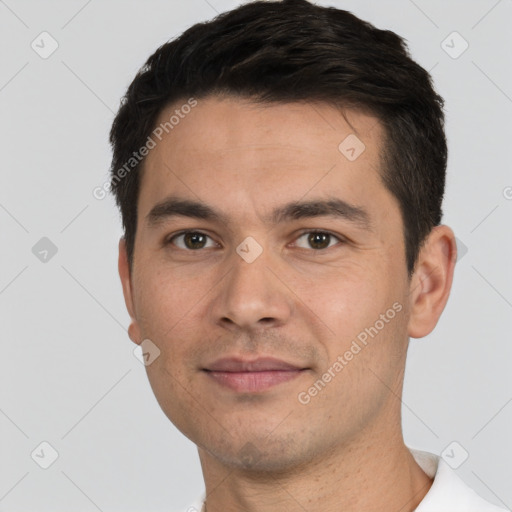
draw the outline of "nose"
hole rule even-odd
[[[286,279],[271,256],[268,251],[264,250],[254,261],[246,260],[234,250],[229,261],[230,269],[220,283],[212,307],[215,323],[228,328],[237,327],[241,329],[259,329],[263,327],[279,327],[287,322],[293,310],[292,293],[286,285]]]

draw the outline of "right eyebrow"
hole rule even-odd
[[[195,201],[184,199],[175,198],[171,196],[154,206],[146,217],[146,222],[148,226],[153,227],[158,225],[169,218],[177,216],[182,216],[204,220],[215,221],[227,224],[227,218],[221,213],[205,204]]]

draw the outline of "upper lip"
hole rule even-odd
[[[279,370],[284,371],[300,370],[305,368],[274,358],[268,357],[262,357],[251,360],[233,357],[222,358],[215,361],[204,369],[209,371],[230,372],[247,372],[270,371],[275,371]]]

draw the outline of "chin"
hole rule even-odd
[[[234,439],[225,435],[218,443],[214,443],[213,439],[209,438],[209,446],[203,443],[203,448],[208,455],[227,467],[257,475],[259,473],[263,475],[286,473],[300,465],[311,457],[306,448],[307,443],[298,442],[297,437],[287,434],[287,439],[275,437],[272,440],[272,434],[265,433],[258,435],[248,435],[243,438]]]

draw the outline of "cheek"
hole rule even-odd
[[[372,371],[379,375],[387,382],[393,381],[400,368],[406,349],[406,341],[407,315],[403,289],[398,281],[394,285],[392,274],[373,267],[373,270],[360,268],[345,274],[342,278],[332,279],[317,287],[311,287],[309,293],[311,301],[309,305],[328,328],[330,332],[323,342],[327,357],[320,371],[331,371],[343,377],[335,380],[342,387],[338,390],[342,395],[348,390],[360,389],[359,393],[377,394],[382,385]],[[332,368],[336,360],[339,364]],[[346,400],[350,401],[351,397],[345,396]]]
[[[404,366],[407,344],[404,335],[404,310],[397,311],[401,306],[391,307],[383,310],[385,320],[381,320],[380,313],[356,312],[357,317],[349,314],[339,322],[339,335],[328,346],[328,362],[314,377],[309,384],[311,392],[318,394],[311,403],[319,412],[327,410],[341,422],[346,422],[348,428],[358,429],[368,423],[370,416],[377,414],[387,400],[396,400],[395,394],[389,390],[396,390]]]
[[[207,288],[196,279],[189,279],[185,280],[179,278],[179,269],[164,272],[158,271],[151,271],[149,266],[139,274],[137,282],[140,284],[136,298],[136,306],[137,316],[143,330],[149,337],[153,336],[158,339],[166,339],[167,336],[179,331],[188,315],[193,315],[195,306],[200,302],[201,296]]]
[[[198,351],[207,344],[212,342],[211,330],[204,319],[204,309],[209,291],[212,287],[203,276],[196,275],[195,277],[180,275],[179,268],[166,272],[146,272],[140,274],[140,281],[145,286],[139,288],[140,292],[137,298],[137,316],[143,338],[148,338],[156,344],[160,351],[159,357],[147,368],[148,374],[156,393],[161,391],[162,400],[167,396],[180,396],[184,389],[190,386],[189,378],[196,370]],[[186,394],[182,399],[187,399]]]
[[[385,297],[388,286],[383,275],[370,268],[357,267],[352,264],[351,268],[338,269],[329,276],[310,283],[302,288],[301,295],[305,302],[329,328],[340,342],[356,334],[379,318],[379,314],[381,314],[394,303]]]

